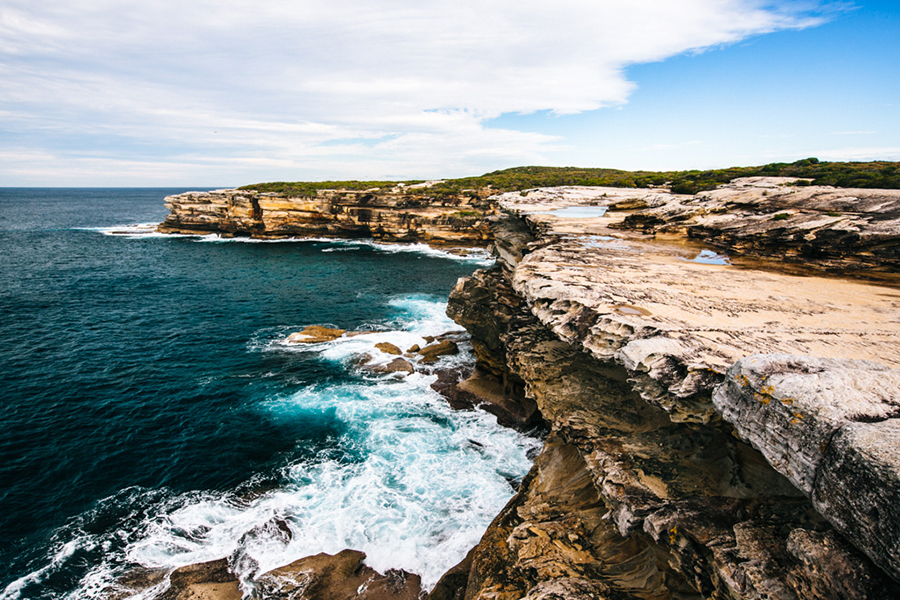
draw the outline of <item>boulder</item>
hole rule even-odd
[[[425,363],[430,363],[436,361],[439,356],[458,354],[459,350],[458,345],[451,340],[442,340],[435,343],[432,343],[425,347],[418,350],[418,354],[422,357],[421,361]]]
[[[376,343],[375,347],[379,350],[385,353],[399,356],[403,353],[400,348],[393,344],[388,342]]]
[[[374,373],[405,373],[410,374],[416,371],[413,366],[409,361],[398,357],[385,364],[367,366],[366,369]]]
[[[346,333],[345,329],[330,328],[318,325],[311,325],[306,327],[301,331],[290,334],[285,341],[289,343],[316,343],[332,341],[340,337]]]

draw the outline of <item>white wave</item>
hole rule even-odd
[[[22,593],[27,586],[41,583],[70,559],[84,542],[84,539],[75,539],[64,544],[54,552],[53,552],[49,562],[43,567],[20,578],[9,584],[0,594],[0,600],[17,600],[22,598]]]
[[[471,263],[480,266],[491,266],[495,260],[487,250],[479,248],[458,248],[445,250],[431,247],[423,243],[390,243],[380,242],[370,239],[351,239],[295,236],[283,238],[263,239],[239,236],[227,236],[216,233],[200,234],[158,233],[158,223],[141,223],[109,227],[82,228],[91,231],[96,231],[106,235],[130,238],[190,238],[198,242],[211,243],[250,243],[255,244],[278,243],[308,243],[327,244],[333,246],[322,250],[327,253],[353,251],[361,247],[367,247],[386,253],[413,253]]]
[[[131,224],[107,227],[83,228],[88,231],[95,231],[108,236],[131,238],[162,238],[168,235],[157,232],[158,223],[139,223],[137,224]]]
[[[397,357],[376,349],[375,345],[386,341],[404,351],[417,345],[421,348],[429,344],[428,338],[451,332],[462,332],[461,328],[446,315],[447,301],[426,295],[411,295],[391,299],[387,302],[400,314],[388,322],[366,324],[365,328],[370,329],[371,333],[356,332],[351,336],[344,336],[332,341],[308,344],[287,343],[286,338],[291,333],[302,330],[305,325],[299,325],[292,328],[270,328],[260,332],[248,345],[249,350],[300,352],[305,353],[317,353],[322,359],[350,366],[363,355],[369,355],[368,363],[375,365],[389,362]],[[460,354],[441,358],[444,367],[473,360],[468,343],[460,342]]]

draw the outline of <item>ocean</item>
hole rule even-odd
[[[380,571],[395,567],[418,573],[429,587],[474,545],[525,474],[540,440],[502,427],[483,411],[454,411],[430,386],[436,376],[425,371],[403,376],[370,373],[357,365],[361,354],[387,360],[373,345],[386,340],[404,348],[458,327],[445,316],[446,297],[457,279],[491,262],[482,252],[460,257],[418,245],[381,245],[365,241],[296,240],[261,242],[205,236],[165,236],[147,232],[167,215],[162,198],[184,189],[0,189],[0,561],[0,599],[109,598],[134,572],[166,572],[183,565],[227,557],[245,579],[312,554],[351,548],[367,552],[367,564]],[[286,345],[283,338],[311,323],[374,333],[312,345]],[[436,367],[454,367],[474,360],[465,343],[460,354],[441,358]],[[166,585],[162,583],[139,594],[150,599]]]

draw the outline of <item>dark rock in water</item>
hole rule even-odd
[[[375,347],[379,350],[388,354],[397,355],[401,355],[402,353],[401,349],[395,345],[391,343],[387,342],[376,343]]]
[[[419,576],[398,570],[390,570],[382,575],[362,563],[366,555],[360,551],[344,550],[334,555],[322,553],[298,560],[286,566],[270,571],[259,577],[255,584],[257,593],[261,598],[282,599],[327,600],[417,600],[421,592],[421,584]]]
[[[371,367],[370,370],[375,373],[406,373],[410,374],[415,372],[414,366],[408,361],[402,358],[396,358],[388,363],[381,365],[376,365]]]
[[[463,366],[450,369],[437,369],[434,373],[437,377],[436,381],[429,386],[439,393],[447,400],[451,407],[457,410],[473,409],[480,402],[473,395],[459,389],[458,384],[472,374],[472,368],[467,366]]]
[[[523,431],[530,432],[543,424],[535,403],[527,398],[511,398],[506,395],[501,382],[490,373],[468,367],[460,367],[451,369],[440,369],[435,372],[439,378],[430,387],[440,393],[455,410],[465,410],[477,407],[496,416],[499,424]]]
[[[420,346],[417,344],[415,344],[409,348],[406,352],[412,354],[416,353],[420,350]]]
[[[256,541],[263,540],[267,545],[278,542],[285,546],[293,539],[293,533],[287,521],[282,518],[273,518],[265,523],[254,527],[241,536],[236,548],[228,559],[229,566],[232,571],[241,573],[252,578],[258,574],[259,570],[258,561],[247,553],[247,548],[253,546]]]
[[[241,600],[242,596],[236,577],[229,569],[227,560],[221,559],[214,561],[186,566],[175,570],[170,576],[171,585],[164,593],[158,596],[158,600]]]
[[[131,570],[121,577],[117,579],[114,585],[110,586],[101,593],[102,600],[124,600],[163,582],[168,574],[167,569],[149,569],[138,567]]]

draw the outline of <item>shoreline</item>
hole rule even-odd
[[[594,190],[541,190],[496,196],[499,212],[489,220],[498,265],[461,280],[451,294],[448,313],[469,331],[476,357],[475,375],[463,389],[507,410],[541,417],[551,428],[543,450],[520,488],[466,559],[448,572],[431,592],[429,598],[576,598],[623,594],[643,598],[667,598],[688,591],[708,597],[900,598],[900,566],[895,563],[900,516],[887,500],[900,490],[900,458],[878,445],[892,438],[900,413],[897,399],[879,393],[876,382],[899,377],[894,315],[900,299],[892,286],[858,281],[870,274],[894,282],[899,234],[894,213],[847,212],[846,197],[805,187],[799,192],[816,210],[797,213],[797,192],[770,180],[736,183],[692,200],[656,190]],[[544,209],[599,205],[609,207],[604,217],[573,219]],[[691,260],[697,244],[732,255],[735,264]],[[798,266],[781,270],[752,268],[754,260],[773,267],[773,260]],[[900,194],[875,190],[868,197],[885,197],[898,209]],[[857,492],[839,497],[807,480]],[[823,402],[828,397],[854,399],[849,409]],[[858,516],[874,510],[883,517],[874,522],[860,521]],[[839,216],[824,199],[846,206]],[[873,358],[889,367],[858,361]],[[858,233],[865,223],[873,233]]]

